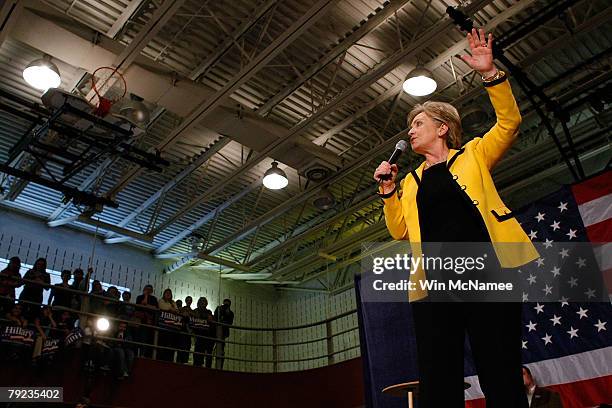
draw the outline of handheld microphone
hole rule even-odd
[[[397,142],[397,143],[394,151],[390,157],[388,161],[391,164],[395,164],[401,155],[406,149],[408,145],[408,144],[405,140],[401,140]],[[379,178],[380,181],[387,180],[391,179],[392,174],[388,172],[388,174],[381,175]]]

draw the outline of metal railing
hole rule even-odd
[[[106,308],[111,304],[118,306],[129,306],[147,313],[159,314],[159,310],[133,303],[128,303],[112,298],[28,280],[20,279],[25,284],[31,285],[66,293],[90,301],[81,301],[81,310],[57,306],[52,307],[53,311],[67,311],[77,317],[79,324],[83,330],[88,323],[102,317],[106,318],[112,323],[108,333],[112,333],[119,322],[125,322],[132,333],[147,331],[151,334],[152,342],[143,342],[141,337],[134,340],[119,340],[94,329],[93,337],[106,342],[122,342],[130,345],[139,350],[142,357],[158,359],[161,349],[170,352],[174,361],[174,353],[188,353],[190,361],[197,355],[227,362],[224,368],[233,371],[264,372],[295,371],[307,368],[326,365],[358,356],[359,344],[357,323],[349,324],[350,328],[335,328],[342,319],[350,318],[356,322],[356,309],[350,310],[330,318],[307,324],[282,327],[255,327],[223,324],[219,322],[213,322],[215,330],[211,330],[208,336],[195,333],[187,323],[179,330],[147,324],[133,319],[126,319],[115,313],[93,313],[86,309],[93,299],[100,301]],[[200,338],[214,343],[215,349],[212,353],[196,352],[190,343]],[[177,342],[182,338],[189,338],[189,343],[182,345],[161,344],[160,339],[166,333]],[[46,305],[39,303],[9,298],[0,296],[5,302],[9,299],[18,304],[39,308]],[[216,327],[229,327],[231,334],[229,338],[216,337]],[[339,347],[340,340],[342,336],[350,336],[349,345],[345,347]],[[219,350],[224,343],[225,355],[220,355]],[[7,320],[2,318],[0,326],[4,326]],[[153,353],[144,353],[149,348]],[[259,338],[255,341],[250,339],[254,337]],[[312,331],[318,332],[313,336]]]

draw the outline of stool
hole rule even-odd
[[[419,381],[412,381],[414,382],[401,383],[393,385],[387,387],[382,390],[383,393],[398,397],[407,397],[408,403],[408,408],[414,408],[414,396],[418,395]],[[464,390],[470,389],[471,384],[464,382]]]

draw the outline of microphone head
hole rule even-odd
[[[403,152],[407,149],[408,145],[408,143],[404,140],[399,140],[396,145],[395,148],[395,149],[399,150]]]

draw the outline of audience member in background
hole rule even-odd
[[[175,303],[176,303],[176,306],[178,310],[182,309],[183,306],[182,301],[183,300],[177,299]]]
[[[72,285],[71,283],[71,288],[83,292],[87,292],[89,289],[89,282],[91,275],[93,272],[93,268],[88,268],[87,274],[85,277],[82,268],[76,268],[73,275],[74,277]],[[81,305],[86,302],[86,308],[89,304],[88,298],[85,296],[74,295],[72,298],[72,308],[76,310],[81,310]]]
[[[114,286],[110,286],[106,292],[105,296],[111,300],[104,302],[105,306],[104,313],[109,316],[115,317],[119,315],[119,309],[120,305],[118,302],[121,296],[119,290]]]
[[[197,304],[197,308],[194,310],[193,315],[190,319],[190,325],[194,334],[201,336],[210,337],[206,339],[200,337],[196,337],[195,342],[194,351],[198,353],[206,353],[206,356],[202,355],[194,354],[193,361],[194,366],[202,366],[205,358],[206,362],[206,368],[212,368],[212,355],[215,343],[214,339],[214,325],[213,314],[211,310],[207,308],[208,302],[206,297],[199,297]]]
[[[522,367],[523,380],[530,408],[563,408],[560,395],[554,391],[538,387],[529,369],[525,366]]]
[[[43,291],[50,288],[41,286],[41,284],[50,284],[50,275],[46,271],[47,262],[45,258],[39,258],[35,263],[32,269],[27,271],[24,276],[25,284],[19,299],[23,302],[24,316],[30,320],[32,320],[39,314],[40,305],[43,301]],[[32,302],[38,304],[27,303]]]
[[[158,343],[161,346],[177,348],[180,338],[180,334],[165,330],[159,330]],[[173,297],[171,289],[168,288],[164,290],[162,297],[159,302],[159,308],[161,311],[170,312],[178,314],[178,309],[175,302],[172,298]],[[158,349],[157,355],[159,360],[170,361],[174,361],[175,350]]]
[[[92,371],[97,368],[103,371],[110,371],[110,367],[108,363],[110,360],[110,347],[108,343],[97,336],[99,335],[105,336],[108,334],[98,332],[96,325],[97,317],[90,317],[84,317],[84,323],[83,327],[84,336],[81,342],[84,359],[84,364],[85,368]]]
[[[74,329],[75,323],[75,319],[73,315],[68,311],[60,311],[58,318],[54,321],[56,321],[57,329],[60,334],[60,337],[64,338]]]
[[[121,379],[128,377],[131,371],[135,355],[133,345],[125,342],[134,341],[126,322],[118,322],[117,329],[113,337],[118,340],[112,343],[111,350],[111,368],[116,378]]]
[[[63,270],[61,273],[61,278],[62,282],[54,285],[54,286],[51,290],[50,295],[48,301],[48,305],[52,305],[54,308],[54,312],[57,317],[61,310],[57,309],[57,307],[72,308],[72,293],[65,290],[66,289],[71,289],[71,285],[68,283],[71,277],[71,273],[70,270]]]
[[[23,307],[19,304],[14,304],[9,312],[5,316],[8,321],[7,326],[16,326],[18,327],[27,328],[28,322],[26,318],[23,314]]]
[[[129,291],[125,291],[121,294],[122,302],[119,306],[119,315],[125,320],[131,321],[135,321],[136,319],[135,315],[136,309],[135,305],[130,303],[131,301],[131,294]]]
[[[216,358],[215,363],[217,369],[223,369],[224,361],[225,341],[229,336],[229,332],[230,330],[228,326],[216,325],[216,338],[224,341],[217,341],[215,354]],[[230,310],[231,303],[231,299],[224,299],[222,304],[215,309],[214,316],[215,321],[227,325],[233,325],[234,313]]]
[[[105,296],[105,292],[102,286],[100,281],[96,279],[92,283],[90,294],[95,296],[90,296],[89,304],[89,308],[88,312],[95,314],[104,314],[106,307],[104,299],[100,298]]]
[[[47,306],[43,306],[40,311],[40,315],[35,318],[34,323],[36,329],[37,335],[35,340],[33,353],[32,358],[36,360],[41,356],[44,341],[52,334],[56,332],[57,325],[52,315],[51,307]]]
[[[155,324],[155,312],[158,308],[158,301],[156,297],[152,295],[153,291],[152,285],[148,284],[143,288],[143,294],[136,297],[136,302],[137,306],[136,313],[136,318],[140,320],[140,323],[151,326]],[[138,342],[149,344],[153,344],[154,332],[153,328],[144,327],[140,327],[137,333]],[[152,348],[140,348],[140,355],[149,358],[152,356]]]
[[[32,352],[31,347],[27,347],[22,344],[18,344],[6,343],[2,342],[0,349],[0,358],[3,360],[20,360],[24,361],[30,357]],[[23,307],[19,304],[14,304],[10,310],[5,316],[8,321],[4,326],[27,328],[28,323],[27,319],[23,316]]]
[[[183,317],[183,335],[181,335],[180,348],[187,351],[181,351],[177,353],[177,362],[182,363],[187,363],[189,360],[189,350],[191,349],[192,337],[190,333],[189,319],[193,314],[194,311],[191,309],[192,299],[191,295],[185,298],[185,306],[179,308],[179,312]],[[178,306],[178,300],[177,302],[177,308]]]
[[[20,272],[21,262],[19,257],[11,257],[8,266],[0,272],[0,315],[10,312],[14,303],[15,295],[15,289],[23,285]]]

